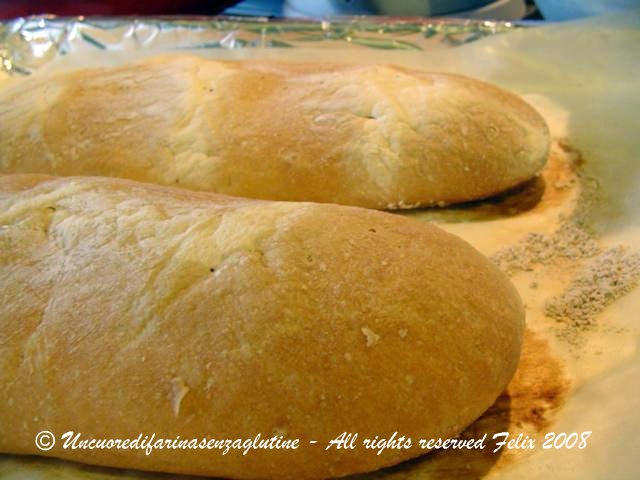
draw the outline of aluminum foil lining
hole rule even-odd
[[[0,71],[10,74],[27,75],[60,56],[71,55],[77,52],[104,54],[108,52],[146,49],[165,52],[186,49],[293,48],[353,48],[426,51],[437,46],[456,47],[485,37],[523,27],[507,22],[460,20],[438,20],[415,17],[350,17],[330,18],[322,21],[278,20],[259,17],[246,18],[238,17],[81,17],[67,18],[51,16],[35,16],[0,22]]]

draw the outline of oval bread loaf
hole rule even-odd
[[[429,224],[377,211],[323,204],[266,202],[135,183],[121,179],[16,175],[0,177],[0,452],[41,454],[107,466],[241,478],[324,478],[374,470],[425,453],[417,447],[409,450],[324,450],[329,441],[344,432],[359,433],[359,439],[390,436],[395,432],[417,439],[454,436],[480,416],[506,387],[518,364],[524,325],[524,311],[519,296],[504,274],[467,243]],[[156,449],[149,456],[142,450],[103,449],[85,450],[64,449],[60,436],[67,431],[80,433],[83,439],[134,439],[140,434],[169,439],[248,439],[278,436],[301,441],[297,450],[229,451]],[[45,429],[59,437],[53,449],[42,453],[33,445],[36,434]]]
[[[0,172],[113,176],[198,190],[262,199],[326,202],[382,209],[394,209],[469,201],[497,194],[535,176],[546,163],[550,135],[541,116],[520,98],[497,87],[462,76],[422,72],[393,66],[344,66],[263,61],[216,61],[193,56],[162,56],[125,66],[87,70],[24,79],[0,91]]]

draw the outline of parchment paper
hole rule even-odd
[[[486,38],[452,49],[435,46],[428,52],[405,51],[296,49],[209,51],[197,53],[224,58],[277,56],[297,60],[391,63],[432,70],[462,73],[500,85],[522,95],[540,111],[549,122],[554,142],[551,158],[542,178],[495,200],[446,209],[431,209],[403,214],[434,222],[465,239],[489,256],[519,244],[530,233],[552,236],[569,219],[579,217],[582,226],[593,234],[593,240],[602,250],[623,245],[629,255],[640,248],[640,11],[623,15],[519,30]],[[521,366],[507,394],[465,434],[506,430],[526,434],[538,440],[536,449],[525,451],[503,451],[502,455],[436,453],[364,478],[485,478],[634,479],[640,477],[640,356],[638,352],[640,290],[637,286],[596,315],[588,328],[577,328],[567,337],[567,324],[545,316],[545,305],[561,292],[597,258],[576,258],[558,258],[510,273],[527,307],[528,332]],[[96,468],[54,460],[0,455],[0,478],[87,478],[94,479],[147,478],[177,478],[169,476]],[[585,449],[541,449],[539,439],[548,432],[592,432]],[[69,57],[51,63],[48,69],[63,69],[105,62],[105,59]],[[108,57],[110,64],[132,59],[126,52]]]

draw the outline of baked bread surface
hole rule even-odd
[[[385,213],[335,205],[248,200],[106,178],[62,178],[28,175],[0,176],[0,397],[0,452],[41,454],[107,466],[241,478],[322,478],[374,470],[425,453],[421,449],[387,450],[379,457],[374,450],[325,450],[326,443],[343,432],[358,433],[360,439],[399,434],[415,438],[446,438],[463,430],[489,407],[510,381],[518,362],[524,326],[524,311],[518,294],[504,274],[464,241],[428,224]],[[155,450],[148,456],[141,450],[64,450],[59,436],[68,431],[80,432],[83,438],[133,438],[154,433],[157,438],[204,438],[229,439],[280,436],[302,440],[298,450],[232,451],[223,456],[216,450]],[[34,438],[43,429],[58,435],[56,446],[46,453],[35,449]]]
[[[358,66],[290,63],[279,61],[217,61],[194,56],[176,55],[150,58],[136,64],[40,76],[18,81],[0,91],[0,172],[112,176],[186,188],[261,199],[327,202],[381,209],[390,209],[463,202],[497,194],[535,176],[546,163],[550,134],[542,117],[519,97],[497,87],[462,76],[424,72],[392,66],[374,65]]]

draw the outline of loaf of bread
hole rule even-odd
[[[107,466],[241,478],[324,478],[374,470],[425,453],[420,447],[407,450],[325,449],[329,441],[344,432],[358,433],[360,439],[391,436],[394,432],[414,438],[445,438],[459,433],[487,409],[508,384],[519,360],[525,313],[519,295],[504,274],[466,242],[431,225],[382,212],[336,205],[250,200],[107,178],[0,175],[0,453],[41,454]],[[162,450],[64,449],[60,436],[67,431],[80,433],[83,439],[134,439],[140,434],[169,439],[253,439],[257,434],[301,440],[299,449],[250,451]],[[50,431],[59,438],[52,450],[40,452],[33,441],[39,431]]]
[[[79,71],[52,76],[44,75],[18,81],[0,93],[0,172],[111,176],[185,188],[262,199],[325,202],[381,209],[392,209],[462,202],[495,195],[535,176],[546,163],[550,136],[542,117],[520,98],[497,87],[462,76],[424,72],[391,66],[344,66],[263,61],[216,61],[194,56],[155,57],[133,65]]]

